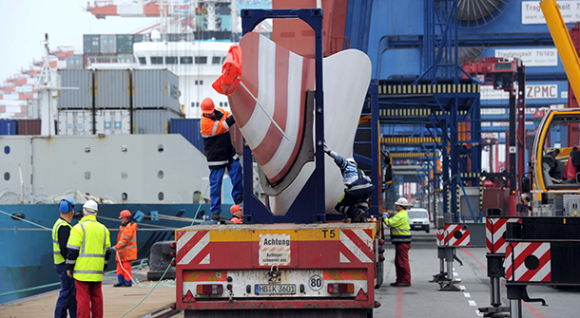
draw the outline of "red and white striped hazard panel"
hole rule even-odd
[[[504,266],[506,269],[506,280],[510,281],[527,282],[551,282],[551,254],[550,243],[532,242],[514,242],[507,245],[506,252],[506,256]]]
[[[341,230],[340,235],[340,241],[341,241],[339,258],[340,263],[372,263],[374,259],[372,229],[356,229],[354,230]]]
[[[209,249],[210,235],[208,231],[177,231],[177,249],[176,260],[178,265],[195,264],[210,264],[210,253]]]
[[[507,244],[504,239],[504,234],[507,228],[507,223],[516,222],[521,223],[523,219],[519,218],[487,218],[486,223],[486,245],[488,253],[505,253],[506,251]]]
[[[436,243],[438,247],[442,247],[445,246],[445,239],[444,235],[445,233],[443,229],[437,229],[436,232]]]
[[[447,224],[444,226],[445,234],[445,244],[448,246],[470,246],[470,232],[466,228],[464,229],[462,224]]]

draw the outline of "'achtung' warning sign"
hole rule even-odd
[[[289,265],[291,253],[290,246],[290,234],[260,234],[259,251],[259,266],[284,265]]]

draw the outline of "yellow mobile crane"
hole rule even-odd
[[[531,215],[536,216],[577,215],[580,209],[580,109],[576,108],[550,110],[546,113],[537,130],[530,162],[530,169],[531,177],[522,177],[522,189],[524,202],[531,202]],[[572,88],[577,97],[580,93],[580,61],[556,0],[545,0],[540,2],[541,8]]]

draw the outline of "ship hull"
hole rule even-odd
[[[0,217],[0,242],[3,242],[3,256],[0,261],[0,294],[22,290],[60,282],[54,267],[52,248],[51,232],[23,221],[15,219],[2,213]],[[174,239],[174,232],[175,228],[191,225],[191,219],[196,216],[200,218],[205,214],[209,214],[209,204],[101,204],[99,208],[98,221],[104,224],[111,232],[111,244],[115,245],[120,223],[118,216],[120,211],[127,209],[137,216],[137,223],[139,227],[137,235],[138,259],[149,258],[150,249],[153,244],[159,241]],[[0,205],[0,210],[8,214],[19,213],[23,214],[26,220],[50,229],[58,217],[58,210],[55,204],[41,205]],[[32,290],[4,296],[0,296],[0,304],[59,288],[59,285],[45,288]],[[81,206],[77,205],[72,225],[76,224],[81,216]],[[107,270],[114,270],[117,262],[111,257]],[[228,207],[224,206],[223,211]]]

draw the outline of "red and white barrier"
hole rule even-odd
[[[551,282],[551,248],[550,243],[532,242],[513,242],[507,244],[504,268],[506,268],[506,281],[529,282]]]

